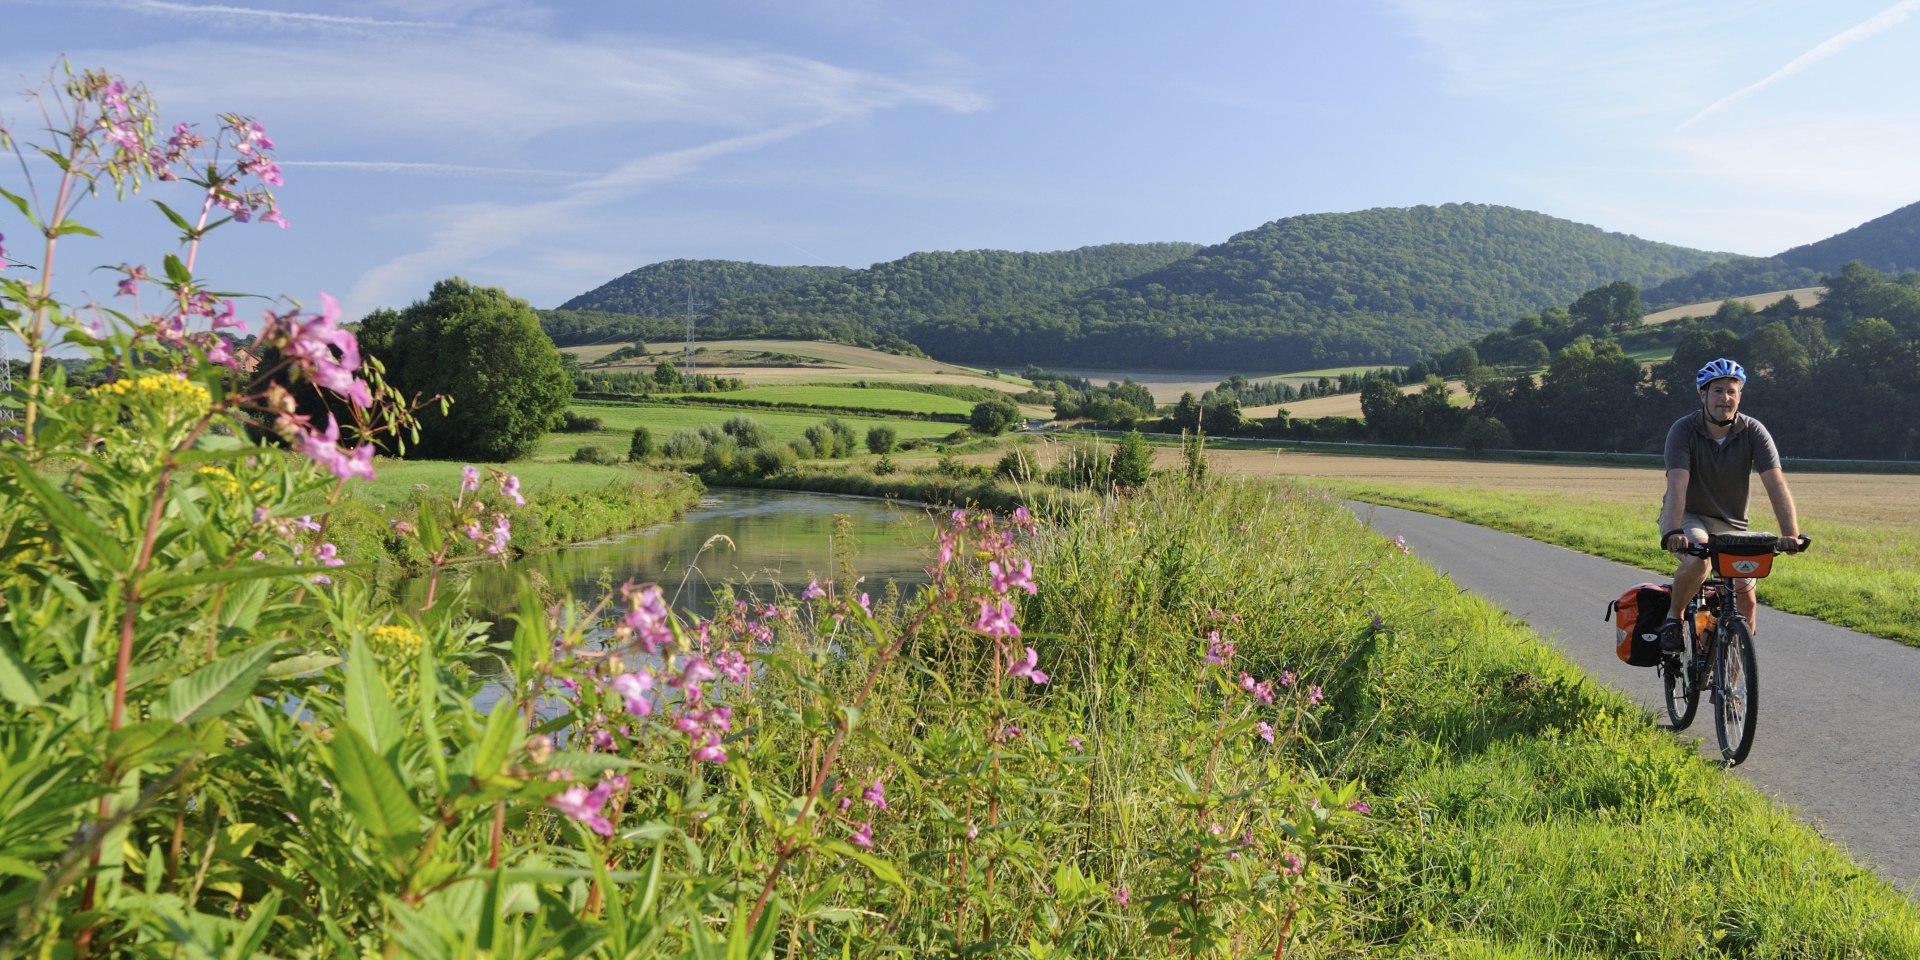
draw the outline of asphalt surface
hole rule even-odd
[[[1914,898],[1920,891],[1920,695],[1920,650],[1762,605],[1755,644],[1760,682],[1758,723],[1751,755],[1731,773],[1747,779]],[[1659,679],[1654,669],[1629,667],[1615,657],[1613,626],[1602,619],[1608,601],[1636,583],[1666,579],[1629,566],[1461,522],[1396,508],[1349,502],[1354,513],[1387,537],[1402,536],[1416,556],[1449,576],[1457,585],[1507,609],[1598,679],[1631,695],[1667,725]],[[1697,717],[1680,736],[1700,742],[1703,754],[1719,757],[1709,702],[1703,697]]]

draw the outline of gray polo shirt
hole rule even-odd
[[[1684,468],[1691,471],[1684,512],[1724,520],[1737,529],[1746,531],[1750,473],[1771,471],[1781,466],[1774,440],[1760,422],[1744,414],[1737,414],[1729,435],[1720,443],[1709,436],[1704,411],[1696,411],[1674,422],[1666,438],[1664,456],[1666,470]]]

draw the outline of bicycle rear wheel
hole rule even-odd
[[[1669,655],[1663,657],[1658,667],[1662,682],[1667,713],[1673,730],[1678,731],[1686,729],[1695,717],[1699,700],[1701,677],[1688,677],[1685,658]]]
[[[1757,722],[1757,663],[1750,630],[1744,622],[1735,619],[1720,627],[1720,642],[1714,658],[1713,681],[1716,731],[1723,756],[1729,766],[1743,762],[1751,748]]]

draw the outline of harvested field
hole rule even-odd
[[[809,341],[765,340],[697,341],[696,365],[700,374],[741,378],[756,386],[807,384],[851,384],[863,381],[886,381],[983,387],[1009,393],[1021,393],[1029,385],[1012,377],[989,378],[984,370],[929,359],[903,356],[843,344]],[[651,371],[663,358],[678,364],[682,343],[651,343],[646,346],[654,356],[594,367],[596,371]],[[619,348],[619,345],[568,348],[587,365]]]
[[[1251,408],[1242,408],[1243,415],[1257,419],[1271,418],[1284,407],[1294,419],[1315,419],[1327,417],[1362,417],[1360,394],[1350,393]],[[1470,400],[1464,403],[1460,400],[1468,395],[1463,381],[1448,381],[1449,395],[1456,406],[1470,406]],[[1424,390],[1423,383],[1401,387],[1401,394],[1412,394]]]
[[[1182,394],[1190,392],[1198,397],[1240,372],[1252,383],[1285,382],[1297,387],[1324,377],[1337,379],[1342,373],[1361,373],[1369,370],[1389,368],[1393,365],[1330,368],[1275,374],[1254,375],[1245,371],[1141,370],[1047,367],[1053,372],[1084,378],[1097,385],[1129,379],[1147,387],[1157,403],[1168,404],[1177,402]]]
[[[1757,310],[1765,308],[1789,295],[1793,296],[1802,308],[1817,305],[1825,291],[1825,287],[1808,287],[1748,296],[1728,298],[1744,301]],[[1644,322],[1648,324],[1665,323],[1685,317],[1701,317],[1713,315],[1720,307],[1722,299],[1672,308],[1645,315]]]

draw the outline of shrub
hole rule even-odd
[[[570,409],[562,413],[560,423],[558,428],[559,432],[597,432],[604,429],[604,422],[601,418],[578,415]]]
[[[795,454],[791,447],[774,443],[752,447],[740,458],[742,464],[761,476],[775,476],[792,468],[796,460]]]
[[[875,463],[872,469],[874,474],[878,476],[887,476],[896,472],[898,468],[889,454],[882,454]]]
[[[1031,479],[1031,466],[1021,448],[1016,447],[1005,452],[994,467],[994,475],[1003,478],[1022,481]]]
[[[735,415],[722,424],[721,429],[725,434],[733,438],[740,447],[745,448],[765,447],[774,443],[775,439],[772,429],[760,422],[746,415]]]
[[[586,445],[575,450],[571,457],[571,462],[604,465],[612,465],[620,462],[616,456],[601,446],[595,445]]]
[[[1000,434],[1021,420],[1021,415],[1018,408],[1011,401],[996,399],[975,404],[969,416],[969,425],[977,433],[991,436]]]
[[[708,443],[701,457],[702,470],[724,473],[734,469],[738,458],[739,446],[732,438],[724,436]]]
[[[869,452],[878,455],[884,455],[893,452],[898,442],[898,434],[894,427],[883,425],[876,425],[869,429],[866,436],[866,446]]]
[[[664,447],[664,453],[669,457],[682,460],[696,460],[704,457],[710,441],[698,431],[689,429],[675,431]]]
[[[653,451],[653,443],[650,431],[645,426],[637,426],[632,432],[629,451],[629,459],[633,461],[641,461],[650,456]]]
[[[835,439],[831,430],[824,423],[808,426],[803,433],[803,437],[810,446],[816,456],[822,458],[830,458],[834,455]]]
[[[854,430],[836,417],[829,417],[822,425],[826,427],[832,440],[831,456],[836,459],[850,457],[855,451],[858,443]]]
[[[1136,429],[1123,437],[1114,455],[1112,465],[1112,478],[1114,483],[1131,487],[1140,487],[1150,478],[1152,467],[1152,449]]]

